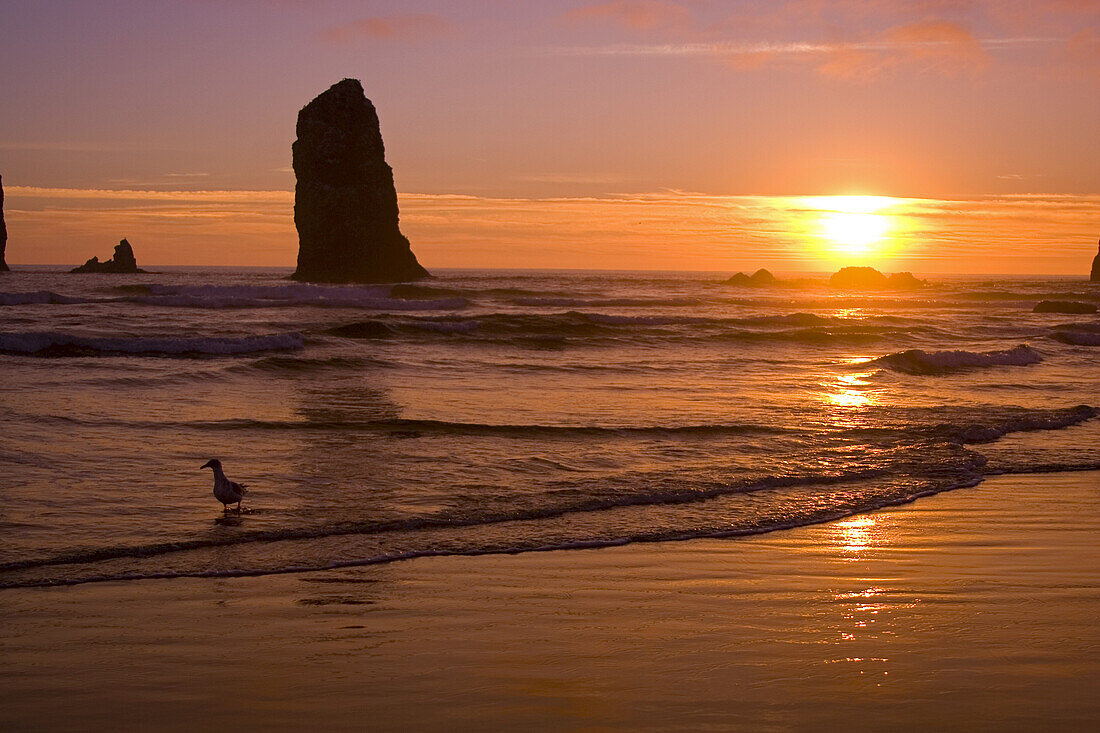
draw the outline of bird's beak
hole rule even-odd
[[[201,469],[209,468],[213,466],[213,462],[212,461],[208,461],[207,463],[202,466],[201,465]]]

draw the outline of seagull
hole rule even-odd
[[[228,504],[237,503],[237,512],[240,513],[242,499],[247,490],[245,485],[230,481],[224,474],[220,460],[212,459],[200,468],[213,468],[214,482],[213,494],[223,505],[223,510],[228,511]]]

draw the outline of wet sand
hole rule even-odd
[[[0,726],[5,730],[299,730],[305,728],[376,730],[1093,730],[1100,714],[1100,472],[1002,477],[900,507],[817,526],[753,537],[508,556],[437,558],[329,572],[243,579],[187,579],[0,591]]]

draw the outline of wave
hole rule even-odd
[[[732,318],[684,316],[643,316],[567,311],[553,314],[519,313],[495,313],[472,316],[409,317],[384,324],[392,331],[413,337],[433,334],[519,345],[550,339],[562,344],[568,340],[631,339],[673,341],[678,342],[704,340],[747,342],[777,341],[814,344],[831,343],[867,343],[890,338],[905,338],[917,335],[941,337],[943,333],[927,324],[897,325],[889,322],[881,324],[863,319],[831,318],[808,313]],[[801,326],[793,329],[773,330],[776,326]],[[375,326],[363,326],[368,331],[378,330]]]
[[[364,535],[432,529],[461,528],[548,519],[619,508],[698,503],[725,496],[772,489],[829,486],[878,478],[884,475],[884,471],[871,469],[845,472],[770,476],[733,483],[724,483],[634,495],[583,499],[571,504],[530,509],[479,514],[471,517],[432,516],[390,520],[339,523],[320,526],[259,530],[233,535],[147,544],[81,549],[50,556],[0,562],[0,573],[53,566],[84,564],[123,558],[145,558],[207,548],[355,535]],[[0,588],[14,587],[0,580]]]
[[[610,546],[619,544],[755,534],[808,525],[915,500],[923,496],[972,485],[1003,469],[986,470],[985,456],[964,449],[934,450],[926,442],[910,441],[907,456],[888,465],[761,476],[737,480],[667,485],[637,494],[580,497],[560,505],[490,510],[478,509],[472,514],[437,514],[393,520],[340,522],[317,526],[258,529],[235,534],[158,543],[75,549],[61,553],[0,563],[0,588],[70,585],[97,581],[189,577],[239,577],[381,563],[443,554],[472,555]],[[651,522],[649,513],[638,515],[625,526],[615,521],[592,523],[585,517],[596,511],[642,511],[727,500],[761,491],[787,491],[801,509],[793,515],[782,510],[730,524],[718,513],[714,521],[706,521],[712,510],[691,511],[689,523],[670,526],[667,521]],[[183,555],[168,563],[161,557],[227,546],[245,547],[286,541],[323,540],[346,537],[359,543],[358,535],[379,547],[379,552],[357,557],[330,545],[320,545],[316,558],[303,563],[270,566],[265,558],[285,556],[262,548],[263,567],[243,561],[242,549],[234,553],[236,569],[210,569],[209,558],[200,554],[194,561]],[[1058,429],[1096,416],[1097,410],[1087,405],[1062,410],[1024,411],[982,427],[1000,436],[1012,431]],[[522,526],[531,528],[502,542],[484,529]],[[580,536],[536,524],[541,520],[570,521],[580,530]],[[837,500],[802,502],[802,491],[825,488]],[[456,541],[432,544],[431,536],[451,530],[464,532]],[[1044,471],[1089,469],[1096,465],[1042,465]],[[134,572],[133,563],[144,560],[157,564],[155,569]],[[112,571],[109,561],[126,562],[125,571]],[[956,435],[966,426],[949,426],[944,432]],[[385,543],[401,538],[393,550],[385,551]],[[986,440],[992,434],[977,435],[972,429],[969,437]],[[479,528],[477,534],[465,533],[468,528]],[[429,534],[409,534],[426,529]]]
[[[307,284],[291,284],[274,286],[222,286],[210,285],[184,286],[150,285],[147,294],[128,297],[127,301],[148,305],[174,307],[211,308],[259,308],[293,306],[309,306],[401,311],[430,310],[454,310],[466,307],[469,303],[465,298],[457,297],[437,299],[402,299],[390,297],[391,286],[330,286]]]
[[[1079,405],[1071,408],[1057,410],[1030,410],[991,421],[992,424],[973,423],[969,424],[942,424],[934,427],[929,431],[932,435],[945,438],[963,444],[977,444],[993,442],[1009,434],[1063,429],[1083,423],[1100,415],[1100,409],[1087,405]]]
[[[1088,330],[1070,330],[1057,330],[1052,333],[1051,338],[1060,342],[1072,345],[1093,346],[1100,346],[1100,332]]]
[[[1020,345],[1012,349],[984,352],[974,352],[962,350],[952,351],[927,352],[919,349],[914,349],[887,355],[861,364],[859,366],[878,365],[897,372],[919,375],[942,375],[969,369],[997,366],[1021,366],[1032,365],[1043,361],[1042,355],[1027,345]]]
[[[747,537],[834,521],[858,514],[910,503],[921,498],[949,490],[974,486],[981,482],[981,478],[970,478],[947,485],[929,485],[926,489],[895,497],[886,497],[859,507],[834,510],[817,509],[796,520],[732,528],[675,529],[637,532],[619,536],[550,541],[539,539],[470,547],[421,549],[383,553],[360,558],[331,560],[327,559],[311,563],[271,567],[111,573],[87,576],[0,581],[0,589],[73,586],[93,583],[194,578],[240,578],[303,573],[387,564],[409,560],[436,557],[476,557],[590,549],[603,549],[634,544]],[[8,568],[0,564],[0,572],[44,566],[28,566]],[[96,560],[74,560],[69,562],[47,564],[54,565],[96,562]],[[145,553],[119,557],[149,557]]]
[[[699,305],[702,301],[695,298],[599,298],[591,299],[564,297],[529,297],[512,298],[508,302],[512,304],[527,307],[682,307]]]
[[[102,302],[96,299],[62,295],[51,291],[42,290],[30,292],[0,292],[0,306],[14,306],[36,304],[43,304],[64,305]]]
[[[46,357],[98,356],[126,354],[173,356],[212,355],[232,355],[258,352],[301,349],[305,346],[303,336],[298,333],[288,333],[230,338],[196,337],[187,338],[171,337],[93,337],[51,332],[18,332],[14,333],[0,333],[0,352],[12,354]]]
[[[325,330],[324,333],[344,338],[355,339],[367,339],[384,338],[394,335],[394,331],[385,323],[378,321],[357,321],[333,327]]]
[[[302,358],[290,356],[269,356],[251,362],[244,368],[265,371],[287,373],[300,373],[324,371],[335,369],[358,369],[366,366],[380,364],[376,360],[354,357]]]
[[[247,418],[203,421],[111,422],[107,423],[68,416],[51,416],[49,420],[89,426],[122,426],[172,430],[191,429],[221,431],[256,430],[269,431],[322,430],[388,433],[403,437],[418,437],[422,435],[488,436],[518,438],[570,438],[599,437],[605,439],[639,437],[665,438],[674,437],[713,437],[743,435],[778,435],[790,432],[784,428],[746,423],[640,426],[557,425],[476,423],[397,418],[368,420],[264,420]],[[253,362],[249,367],[271,371],[307,371],[330,368],[334,366],[351,368],[377,362],[365,359],[300,359],[281,357],[270,357]]]

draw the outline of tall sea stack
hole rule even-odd
[[[1095,282],[1100,283],[1100,247],[1098,247],[1098,252],[1093,261],[1090,278],[1091,282]]]
[[[299,112],[293,152],[293,166],[296,177],[294,217],[300,243],[295,279],[304,281],[377,283],[409,281],[430,275],[418,262],[398,224],[398,205],[392,170],[385,160],[377,113],[358,80],[346,78],[319,95]]]
[[[7,236],[6,226],[4,221],[3,210],[3,204],[4,200],[2,182],[2,177],[0,177],[0,272],[8,272],[9,268],[6,263],[5,256]]]

